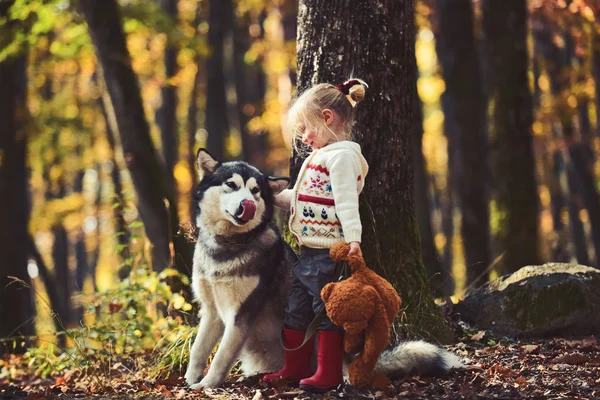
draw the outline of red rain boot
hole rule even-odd
[[[316,392],[324,392],[336,388],[343,380],[342,374],[343,350],[343,332],[333,331],[319,331],[318,354],[318,367],[316,373],[311,377],[300,381],[300,389]]]
[[[311,359],[314,342],[314,335],[300,349],[293,351],[285,351],[285,362],[284,366],[280,371],[263,376],[263,380],[267,382],[285,378],[296,381],[308,377],[312,375],[311,363]],[[301,331],[284,328],[284,343],[287,348],[295,348],[301,345],[305,337],[305,332]]]

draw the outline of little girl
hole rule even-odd
[[[360,145],[351,141],[351,130],[354,123],[354,106],[364,99],[367,84],[360,79],[352,79],[339,85],[319,84],[304,92],[289,110],[287,123],[292,134],[294,146],[298,137],[313,150],[303,163],[294,188],[285,190],[276,196],[275,202],[277,206],[291,211],[289,225],[301,248],[299,262],[293,267],[293,289],[286,311],[284,322],[284,345],[293,350],[301,345],[310,322],[325,307],[319,293],[326,284],[337,280],[336,265],[329,257],[329,249],[334,243],[342,241],[350,242],[350,254],[361,253],[360,247],[362,228],[360,219],[358,197],[363,188],[368,169],[368,165],[361,153]],[[263,377],[268,382],[282,378],[300,380],[300,387],[307,390],[324,391],[334,388],[342,382],[343,330],[325,316],[319,326],[318,363],[317,371],[313,374],[310,366],[314,337],[299,349],[285,352],[285,365],[281,371]]]

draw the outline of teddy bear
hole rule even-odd
[[[389,344],[391,325],[400,310],[401,300],[398,294],[389,282],[368,268],[362,256],[357,254],[348,255],[350,244],[341,242],[335,244],[330,250],[331,259],[337,263],[347,261],[351,271],[351,275],[348,279],[327,284],[321,291],[321,296],[324,302],[327,315],[335,324],[344,328],[344,351],[349,354],[356,354],[356,358],[351,362],[348,368],[350,382],[354,387],[361,388],[368,387],[378,389],[385,389],[390,384],[386,374],[374,374],[374,367],[381,353]]]

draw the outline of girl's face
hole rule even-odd
[[[334,115],[332,111],[328,109],[323,111],[322,127],[313,127],[301,121],[298,125],[298,129],[302,134],[302,142],[310,146],[313,150],[317,150],[325,146],[338,140],[338,137],[332,132],[330,127],[334,119]]]
[[[303,143],[309,145],[313,150],[317,150],[327,145],[331,141],[331,137],[322,131],[314,127],[309,127],[303,123],[298,124],[298,130],[303,133],[301,137]]]

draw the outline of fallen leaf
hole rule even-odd
[[[523,351],[523,352],[528,354],[533,352],[537,350],[540,346],[538,345],[524,345],[519,348]]]
[[[557,364],[568,364],[573,365],[582,364],[590,361],[590,358],[580,353],[572,353],[570,354],[564,354],[553,359],[551,362]]]
[[[485,335],[485,331],[480,331],[470,337],[474,341],[479,341],[483,339]]]

